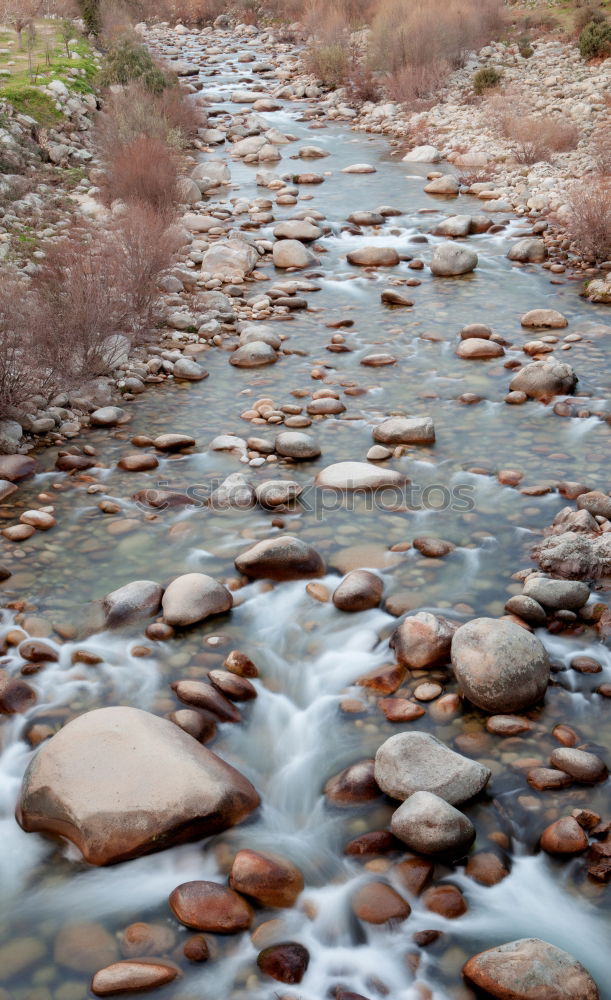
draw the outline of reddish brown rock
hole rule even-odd
[[[176,711],[168,714],[167,718],[176,725],[195,739],[205,743],[213,739],[216,734],[216,722],[214,717],[205,712],[194,709],[180,709]]]
[[[32,474],[37,466],[34,459],[24,455],[16,454],[14,455],[0,455],[0,479],[8,481],[12,483],[18,482],[26,478]]]
[[[229,877],[229,884],[235,890],[255,899],[264,905],[279,908],[292,907],[304,886],[303,875],[297,867],[285,859],[272,855],[245,849],[238,852],[234,860]]]
[[[392,664],[376,668],[358,678],[355,682],[357,685],[365,687],[379,694],[392,694],[400,687],[404,680],[407,672],[405,666],[398,664]]]
[[[260,952],[257,959],[257,964],[261,972],[277,981],[289,984],[295,984],[300,983],[308,967],[309,961],[309,952],[304,946],[296,942],[289,941],[276,944]]]
[[[570,726],[563,724],[559,724],[554,727],[552,731],[552,736],[565,747],[574,747],[579,742],[579,738],[576,732]]]
[[[509,715],[495,715],[488,718],[486,722],[486,728],[488,732],[495,735],[508,736],[513,736],[528,731],[531,727],[528,720],[519,716]]]
[[[552,790],[567,787],[572,784],[572,780],[570,776],[561,771],[552,768],[536,767],[530,769],[527,774],[527,779],[530,786],[537,790]]]
[[[250,658],[238,650],[232,650],[226,658],[223,665],[227,671],[242,677],[252,678],[257,677],[259,673],[257,668]]]
[[[87,922],[85,923],[64,925],[57,934],[54,945],[54,963],[80,973],[92,974],[102,966],[115,962],[119,957],[118,947],[115,938],[100,924]]]
[[[388,831],[373,831],[355,838],[348,843],[344,849],[344,854],[349,856],[364,857],[383,854],[402,849],[403,845]]]
[[[7,676],[0,672],[0,714],[12,715],[13,714],[20,714],[28,710],[32,705],[36,703],[37,697],[35,690],[26,682],[18,678],[12,678]]]
[[[59,657],[57,650],[47,643],[39,639],[28,639],[21,643],[18,648],[19,654],[25,659],[33,663],[48,662],[57,662]]]
[[[249,928],[252,920],[252,910],[246,901],[234,890],[211,881],[191,881],[178,886],[170,895],[169,902],[171,909],[179,922],[192,929],[226,934],[235,933]]]
[[[463,974],[468,983],[483,991],[484,995],[501,1000],[599,1000],[599,991],[587,970],[569,954],[540,939],[530,938],[510,942],[477,954],[468,961],[463,968]]]
[[[459,889],[451,885],[440,885],[429,888],[425,891],[422,897],[423,902],[427,909],[440,915],[448,919],[454,919],[459,917],[466,913],[468,908],[465,900]]]
[[[348,767],[327,781],[324,788],[324,794],[329,802],[337,806],[348,806],[370,801],[380,796],[381,792],[374,778],[374,760],[367,759],[356,763]]]
[[[508,870],[498,856],[491,852],[480,852],[470,857],[465,868],[466,874],[480,884],[487,886],[495,885],[504,879],[509,874]]]
[[[383,596],[383,582],[380,577],[368,570],[352,570],[341,582],[333,594],[333,602],[338,609],[347,612],[357,612],[370,609],[378,606]]]
[[[258,542],[241,554],[235,560],[235,565],[239,572],[252,579],[270,579],[276,581],[294,580],[322,576],[325,571],[325,565],[320,555],[309,545],[299,538],[291,535],[282,535]]]
[[[164,924],[151,924],[144,922],[137,922],[130,925],[125,929],[120,937],[120,947],[124,958],[136,958],[148,956],[160,956],[170,952],[176,943],[176,936],[172,928]]]
[[[256,688],[252,685],[248,679],[236,675],[229,671],[219,670],[211,670],[208,676],[210,682],[221,694],[234,701],[246,701],[251,700],[257,697],[257,693]]]
[[[454,629],[446,619],[426,612],[420,612],[406,618],[397,628],[390,639],[390,643],[400,663],[412,669],[425,669],[444,664],[449,662],[451,645]]]
[[[158,467],[159,463],[158,459],[152,454],[134,453],[123,456],[116,465],[124,471],[137,472],[152,470]]]
[[[411,907],[391,886],[383,882],[376,881],[368,883],[358,888],[352,898],[352,911],[362,921],[372,924],[384,924],[388,922],[399,922],[405,920],[411,912]]]
[[[410,893],[417,896],[422,892],[431,881],[435,867],[433,863],[423,858],[415,857],[408,858],[394,866],[393,873],[402,886]]]
[[[419,536],[413,540],[413,547],[426,557],[431,558],[442,558],[455,550],[456,546],[451,542],[432,536]]]
[[[174,682],[171,686],[179,699],[185,703],[194,707],[203,709],[215,715],[220,721],[237,723],[241,721],[240,711],[212,685],[199,681],[185,680]]]
[[[202,933],[188,938],[183,947],[183,954],[189,961],[199,963],[207,961],[210,956],[209,946],[205,937]]]
[[[404,698],[386,698],[380,700],[378,704],[388,721],[397,723],[414,721],[427,713],[424,707]]]
[[[588,846],[588,839],[582,828],[572,816],[562,817],[547,827],[543,832],[540,839],[540,846],[548,853],[562,855],[570,855],[583,852]]]
[[[117,962],[102,969],[94,975],[91,984],[91,991],[98,996],[103,996],[141,991],[159,987],[171,982],[179,975],[179,968],[172,963],[165,961],[144,958],[137,960],[128,960]]]

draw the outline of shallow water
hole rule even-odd
[[[54,452],[39,456],[43,472],[20,489],[12,510],[35,505],[37,494],[57,484],[57,528],[37,534],[20,548],[21,563],[3,586],[4,603],[27,598],[27,614],[84,631],[60,646],[60,661],[30,678],[39,700],[27,715],[0,723],[0,946],[31,935],[45,942],[43,953],[1,984],[17,1000],[76,1000],[87,995],[88,978],[54,962],[53,939],[64,922],[99,921],[115,934],[137,919],[173,925],[179,943],[188,935],[170,918],[166,895],[179,883],[194,878],[224,879],[232,856],[240,846],[274,850],[296,862],[306,875],[305,908],[259,912],[257,922],[278,918],[273,940],[297,939],[311,951],[310,967],[298,990],[271,985],[256,974],[256,950],[247,935],[217,940],[218,957],[203,967],[189,966],[164,995],[182,998],[269,997],[272,993],[318,1000],[340,983],[365,996],[415,1000],[426,983],[436,1000],[470,996],[459,976],[465,959],[483,947],[534,934],[572,952],[597,979],[604,1000],[611,1000],[607,968],[608,913],[602,888],[587,880],[581,861],[557,862],[535,851],[540,831],[560,812],[584,806],[606,816],[606,787],[537,793],[529,788],[520,759],[548,759],[554,724],[567,721],[595,751],[609,744],[608,704],[593,689],[611,678],[611,655],[592,632],[560,636],[539,632],[557,668],[543,708],[532,712],[532,731],[506,740],[485,733],[485,716],[473,710],[440,724],[429,709],[416,725],[489,765],[494,775],[484,795],[464,808],[479,829],[475,850],[484,850],[505,834],[510,875],[495,887],[483,888],[458,870],[438,866],[435,880],[448,879],[463,889],[470,911],[452,922],[429,912],[414,898],[409,921],[391,930],[361,924],[350,912],[350,896],[362,881],[384,873],[342,854],[351,837],[387,826],[393,807],[382,798],[359,808],[330,809],[321,793],[326,780],[347,765],[370,756],[396,730],[354,682],[360,675],[392,659],[387,641],[396,619],[382,609],[348,616],[309,597],[302,582],[242,588],[233,611],[163,644],[144,641],[140,627],[90,635],[85,627],[91,602],[132,579],[168,579],[197,569],[222,579],[236,578],[232,559],[253,540],[270,535],[272,513],[257,509],[239,513],[176,509],[150,516],[130,499],[142,488],[210,488],[232,472],[244,472],[254,484],[279,474],[309,485],[318,469],[336,460],[364,460],[374,423],[391,413],[430,414],[438,440],[389,463],[412,480],[403,509],[371,509],[366,499],[322,507],[319,496],[282,517],[286,529],[313,543],[328,563],[324,584],[332,591],[347,567],[370,566],[383,574],[386,596],[400,596],[405,608],[439,610],[460,621],[479,614],[499,616],[508,597],[521,589],[510,575],[531,564],[529,549],[565,503],[557,492],[529,497],[496,481],[498,469],[520,468],[527,486],[569,479],[608,489],[609,424],[598,416],[562,417],[537,402],[508,407],[503,401],[511,376],[502,361],[525,357],[519,348],[533,336],[520,328],[520,314],[534,307],[556,307],[569,318],[569,332],[584,338],[556,356],[574,365],[585,410],[604,414],[611,381],[608,364],[609,322],[605,308],[586,303],[571,280],[551,285],[549,272],[534,266],[516,268],[505,259],[510,237],[524,224],[498,212],[505,231],[469,238],[480,257],[475,275],[446,281],[400,267],[371,276],[347,265],[344,254],[358,245],[385,243],[428,261],[437,238],[411,243],[447,214],[482,211],[475,199],[439,200],[422,193],[427,167],[396,162],[384,140],[352,133],[345,124],[313,129],[301,117],[309,103],[295,102],[263,118],[298,137],[272,169],[332,172],[320,186],[300,189],[313,197],[293,208],[273,208],[277,220],[308,206],[324,212],[334,234],[321,240],[320,292],[308,293],[309,308],[278,325],[291,352],[270,369],[232,369],[226,351],[210,349],[202,360],[211,377],[199,384],[153,386],[131,405],[128,429],[87,433],[103,466],[89,473],[107,492],[88,495],[87,484],[53,472]],[[177,706],[168,684],[180,677],[202,677],[234,647],[244,650],[259,667],[258,699],[246,708],[242,725],[222,725],[212,748],[250,778],[262,796],[262,808],[245,824],[221,836],[106,869],[88,868],[73,850],[21,832],[12,815],[29,750],[21,735],[34,720],[56,725],[72,715],[106,704],[130,704],[163,714]],[[324,453],[317,462],[248,469],[234,456],[205,450],[217,433],[274,437],[275,429],[247,424],[238,415],[263,395],[281,405],[294,401],[293,390],[324,385],[366,389],[363,395],[341,395],[348,410],[338,418],[315,419],[311,429]],[[184,430],[198,440],[193,454],[163,460],[154,472],[134,475],[115,468],[134,434]],[[454,355],[459,328],[470,322],[487,322],[515,346],[498,362],[464,362]],[[391,203],[403,213],[387,221],[383,235],[340,233],[349,212]],[[388,552],[391,546],[427,532],[451,540],[458,548],[443,560],[424,559],[416,551]],[[257,75],[227,58],[211,82],[224,112],[242,111],[225,100],[237,80]],[[407,290],[414,309],[390,310],[380,305],[380,293],[393,277],[415,277],[422,285]],[[269,194],[254,183],[257,168],[231,160],[232,182],[249,198]],[[576,653],[594,655],[605,666],[602,674],[582,676],[568,667]],[[325,322],[352,319],[344,334],[351,353],[327,352],[333,333]],[[323,145],[331,156],[317,161],[288,160],[298,145]],[[365,369],[358,360],[378,351],[395,355],[395,366]],[[444,933],[430,948],[417,949],[411,935],[434,927]],[[103,656],[96,668],[70,664],[77,647]],[[96,506],[105,495],[122,503],[122,514],[107,518]],[[370,161],[378,173],[343,176],[342,166]],[[363,711],[355,716],[340,708],[346,694],[363,699]],[[446,669],[426,672],[451,693],[456,685]],[[24,661],[12,650],[3,667],[18,673]],[[456,399],[464,392],[478,393],[483,401],[467,407]],[[311,381],[312,367],[324,367],[325,382]],[[15,615],[6,611],[0,633],[8,632]],[[143,641],[151,651],[144,657],[131,653]]]

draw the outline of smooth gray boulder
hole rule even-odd
[[[411,849],[426,855],[437,854],[449,854],[456,855],[465,853],[475,838],[475,830],[470,820],[462,813],[444,799],[428,791],[417,791],[396,810],[391,819],[391,832]]]
[[[424,791],[433,793],[451,804],[456,804],[466,801],[479,793],[486,785],[491,775],[490,769],[454,751],[428,733],[417,731],[410,731],[396,734],[387,739],[377,751],[375,759],[375,779],[379,787],[392,798],[404,800],[415,792]]]
[[[105,596],[102,603],[106,624],[112,627],[154,616],[159,612],[164,589],[154,581],[144,580],[137,580],[129,583]]]
[[[405,444],[431,444],[435,442],[435,431],[432,419],[428,417],[413,416],[409,417],[395,416],[385,420],[374,428],[373,437],[377,442],[390,445]]]
[[[470,248],[452,242],[448,242],[436,246],[431,259],[430,268],[434,275],[446,277],[462,275],[473,271],[478,263],[478,254]]]
[[[277,268],[286,269],[290,268],[303,269],[317,263],[317,258],[300,240],[294,239],[281,239],[273,245],[272,255],[273,263]]]
[[[299,538],[291,535],[282,535],[271,539],[267,539],[256,543],[235,559],[235,565],[239,572],[253,579],[269,579],[277,581],[304,579],[322,576],[325,571],[325,565],[319,553],[310,545]]]
[[[381,468],[362,462],[339,462],[331,465],[320,471],[317,476],[315,482],[317,486],[347,492],[358,490],[369,490],[382,489],[386,487],[402,487],[406,481],[405,475],[394,470]]]
[[[566,363],[551,359],[542,359],[528,364],[514,375],[510,383],[510,391],[524,391],[528,397],[543,400],[549,399],[556,395],[564,395],[573,393],[578,380],[572,367]]]
[[[537,238],[526,237],[513,244],[507,255],[508,259],[512,261],[524,263],[531,262],[541,262],[545,260],[547,256],[547,252],[545,243],[543,239]]]
[[[527,579],[524,585],[523,592],[526,596],[532,598],[544,607],[553,610],[566,610],[577,611],[587,603],[590,591],[587,585],[579,581],[570,581],[534,575]]]
[[[243,344],[235,352],[231,354],[229,361],[232,366],[242,368],[250,368],[261,367],[276,363],[278,359],[278,355],[272,346],[262,340],[254,340]]]
[[[234,598],[228,589],[210,576],[199,573],[189,573],[178,577],[169,584],[163,596],[162,605],[164,620],[170,625],[184,627],[197,623],[212,615],[224,613],[232,608]]]
[[[491,713],[509,713],[518,712],[538,702],[544,695],[549,681],[550,667],[548,655],[541,641],[534,635],[513,622],[488,618],[477,618],[459,627],[454,634],[451,649],[452,664],[457,679],[466,697],[476,706]]]

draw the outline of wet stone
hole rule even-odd
[[[179,922],[192,929],[217,933],[229,934],[248,929],[252,920],[252,911],[247,902],[234,890],[211,881],[191,881],[178,886],[169,897],[170,907]]]
[[[389,884],[374,881],[361,886],[352,897],[351,904],[353,912],[360,920],[372,924],[380,924],[400,922],[406,919],[412,910],[409,905]]]
[[[261,972],[273,979],[282,983],[293,984],[301,983],[309,964],[309,952],[304,946],[296,942],[289,941],[276,944],[260,952],[257,958],[257,964]]]

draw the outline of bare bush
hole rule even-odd
[[[128,144],[118,148],[114,156],[107,165],[107,194],[110,200],[119,199],[128,203],[138,203],[148,207],[156,213],[168,217],[172,217],[177,197],[177,187],[178,175],[176,157],[164,142],[158,138],[141,135]]]
[[[142,2],[143,12],[142,16],[146,18],[155,17],[175,23],[180,22],[186,25],[195,26],[201,26],[212,23],[219,16],[227,12],[227,3],[223,0],[156,0],[149,2]]]
[[[600,173],[604,176],[611,176],[611,125],[600,124],[591,139],[590,149],[595,168]]]
[[[195,105],[183,93],[178,85],[168,87],[159,95],[153,95],[137,80],[118,91],[109,95],[103,113],[97,118],[97,144],[102,157],[107,162],[111,161],[120,149],[142,136],[158,139],[177,151],[186,148],[201,124],[201,118]]]
[[[571,187],[568,200],[569,212],[567,227],[569,235],[583,255],[596,261],[603,261],[611,259],[611,181],[602,177],[594,176],[576,183]]]
[[[41,361],[40,341],[47,335],[45,329],[35,322],[35,311],[27,284],[4,274],[0,286],[0,420],[20,416],[21,407],[33,396],[41,392],[47,380]]]
[[[488,109],[493,125],[516,145],[515,156],[517,161],[524,164],[532,164],[545,160],[549,160],[554,153],[565,152],[576,147],[580,138],[580,131],[574,123],[555,115],[545,115],[535,114],[521,95],[513,91],[508,91],[504,94],[490,99]]]
[[[391,96],[405,104],[429,98],[443,82],[449,71],[461,65],[468,51],[480,47],[494,37],[500,27],[501,3],[496,0],[410,0],[388,0],[380,5],[372,23],[371,46],[371,58],[374,66],[388,73]]]
[[[122,272],[122,287],[133,339],[138,339],[141,332],[152,320],[159,293],[157,283],[160,274],[170,266],[182,241],[177,229],[168,225],[166,216],[152,212],[143,204],[131,204],[115,223],[112,232]]]

